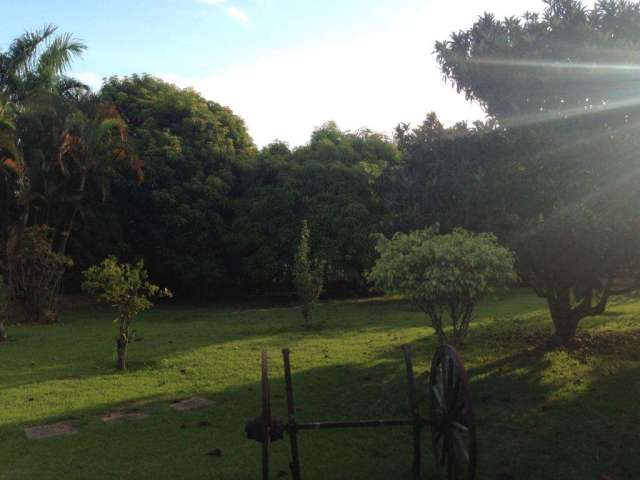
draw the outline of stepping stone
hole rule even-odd
[[[176,410],[181,411],[191,410],[196,409],[203,408],[209,406],[213,404],[213,402],[205,398],[199,397],[192,397],[190,398],[176,401],[170,404],[170,407]]]
[[[149,415],[147,413],[136,411],[115,411],[113,412],[108,412],[101,417],[102,421],[106,423],[112,423],[121,421],[138,420],[142,420],[148,418]]]
[[[71,424],[64,422],[57,423],[46,425],[42,425],[26,428],[24,430],[28,439],[42,439],[57,436],[68,435],[77,433],[77,429]]]

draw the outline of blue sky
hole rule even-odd
[[[251,134],[259,146],[278,138],[295,145],[306,143],[313,128],[329,120],[334,120],[344,129],[371,128],[388,134],[399,121],[418,123],[428,111],[435,110],[446,123],[481,118],[482,113],[478,107],[467,102],[442,80],[432,53],[434,40],[446,38],[452,31],[466,27],[485,10],[505,16],[543,8],[540,0],[162,0],[23,0],[0,0],[0,49],[23,31],[52,23],[82,39],[88,46],[87,53],[73,65],[73,74],[97,88],[102,77],[147,72],[184,87],[192,86],[207,98],[229,106],[246,120]]]

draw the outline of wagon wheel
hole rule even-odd
[[[263,350],[261,356],[261,379],[262,407],[261,415],[262,435],[262,480],[269,480],[269,461],[271,437],[271,407],[270,390],[268,374],[268,361],[267,352]]]
[[[449,345],[441,345],[437,350],[433,358],[431,369],[429,391],[429,405],[432,422],[432,439],[434,452],[437,462],[443,467],[446,463],[448,480],[475,480],[477,455],[476,448],[476,433],[475,422],[467,376],[463,363],[456,351]]]

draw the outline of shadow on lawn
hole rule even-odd
[[[118,471],[126,464],[131,478],[208,478],[204,474],[212,459],[205,454],[215,446],[225,454],[215,460],[216,476],[210,478],[235,479],[256,478],[259,470],[259,445],[244,438],[244,424],[260,412],[259,354],[255,354],[255,381],[219,392],[205,391],[199,393],[214,401],[214,406],[201,411],[175,412],[168,407],[170,399],[153,396],[139,397],[123,404],[103,403],[94,405],[90,408],[66,412],[63,418],[75,419],[80,431],[77,435],[35,442],[26,440],[21,430],[24,425],[6,425],[0,438],[9,448],[5,453],[19,452],[21,462],[37,458],[46,472],[59,472],[59,477],[75,474],[74,465],[83,465],[86,478],[103,478],[98,474],[105,468]],[[353,364],[328,365],[307,369],[295,368],[303,352],[292,354],[293,379],[299,420],[304,421],[408,416],[407,388],[401,354],[396,356],[397,361],[380,363],[370,367]],[[409,478],[411,462],[411,445],[410,428],[372,429],[343,432],[325,432],[303,434],[301,440],[301,455],[306,479],[322,478],[367,479]],[[272,349],[271,362],[273,412],[275,416],[286,417],[285,393],[280,353]],[[103,425],[98,416],[105,411],[134,406],[150,413],[150,417],[132,426]],[[287,443],[274,444],[274,479],[279,471],[286,471]],[[128,450],[124,445],[135,445],[135,461],[131,463]],[[61,420],[60,415],[43,419],[38,423],[48,423]],[[50,455],[49,449],[57,449],[65,455]],[[206,422],[211,426],[202,429],[201,422]]]
[[[631,479],[640,469],[638,456],[629,454],[640,449],[636,400],[640,392],[640,367],[620,367],[614,374],[605,374],[592,370],[571,376],[571,366],[553,365],[549,352],[535,350],[512,352],[489,363],[471,366],[469,372],[478,421],[480,458],[478,479],[575,479],[592,478]],[[213,447],[221,449],[225,455],[215,460],[216,478],[233,480],[252,478],[259,468],[259,446],[244,438],[243,428],[246,421],[258,415],[260,409],[259,352],[246,360],[255,363],[255,381],[218,392],[204,391],[199,393],[214,401],[214,406],[206,410],[181,413],[168,408],[169,397],[147,396],[134,399],[124,405],[106,403],[64,414],[78,419],[81,431],[79,435],[40,442],[28,442],[18,430],[23,425],[11,425],[0,437],[10,448],[27,453],[26,457],[53,463],[46,468],[65,474],[76,462],[85,465],[84,474],[103,479],[94,472],[129,464],[130,479],[152,474],[155,478],[193,478],[194,471],[204,475],[213,460],[205,454]],[[295,367],[305,352],[292,350],[293,380],[299,421],[312,421],[403,417],[408,415],[406,380],[401,352],[396,348],[385,351],[373,366],[349,363],[302,369]],[[301,443],[302,464],[306,479],[335,478],[368,479],[409,478],[411,446],[409,429],[398,428],[304,434]],[[97,416],[103,411],[134,405],[151,413],[150,418],[123,432],[122,427],[102,425]],[[274,416],[286,417],[285,394],[281,358],[277,350],[271,349],[270,365]],[[434,342],[427,337],[414,344],[414,358],[422,358],[417,381],[421,408],[426,411],[426,375]],[[274,473],[286,470],[288,444],[274,444]],[[427,433],[424,438],[428,477],[434,479],[429,442]],[[547,374],[554,369],[566,370],[558,382],[549,381]],[[58,456],[38,455],[54,445],[66,454]],[[135,463],[122,448],[121,444],[136,445]],[[467,349],[471,361],[477,352],[478,347]],[[211,423],[209,429],[198,426],[201,421]],[[625,353],[616,352],[615,359],[622,360]],[[56,421],[61,417],[51,417],[44,421]]]
[[[361,300],[351,303],[344,301],[327,303],[317,309],[316,320],[321,327],[310,331],[304,329],[298,308],[277,308],[260,312],[248,310],[210,310],[200,307],[187,308],[167,307],[143,314],[134,327],[138,341],[130,343],[128,364],[130,373],[147,369],[163,368],[163,361],[205,347],[231,349],[240,344],[250,345],[275,344],[295,346],[300,341],[337,338],[351,331],[361,333],[377,331],[392,331],[398,328],[425,325],[422,315],[407,308],[407,315],[398,315],[398,300],[371,299],[367,303]],[[10,327],[10,340],[0,346],[0,356],[7,359],[0,375],[0,383],[7,388],[25,387],[35,383],[63,380],[81,380],[115,373],[115,345],[116,327],[112,324],[113,312],[104,307],[67,315],[60,324]],[[395,320],[388,321],[392,314]]]

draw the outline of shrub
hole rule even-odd
[[[126,367],[127,346],[132,338],[131,326],[134,319],[142,312],[151,308],[153,304],[149,299],[155,297],[171,297],[171,292],[149,282],[147,273],[141,260],[133,265],[118,262],[117,258],[109,257],[100,264],[89,268],[83,273],[84,277],[83,288],[86,292],[97,295],[99,301],[112,305],[118,312],[114,323],[119,323],[119,334],[117,338],[117,368],[123,371]]]
[[[73,264],[72,260],[64,255],[56,252],[52,248],[52,241],[53,229],[45,225],[26,227],[20,235],[15,236],[10,243],[8,263],[12,296],[22,312],[23,321],[31,323],[53,323],[57,317],[57,307],[64,271]]]
[[[405,296],[415,305],[430,316],[432,324],[442,342],[447,341],[443,325],[445,314],[449,315],[453,330],[453,341],[458,343],[467,332],[476,303],[496,287],[504,286],[515,280],[513,253],[499,245],[494,234],[474,234],[459,228],[448,234],[439,235],[437,227],[407,233],[398,233],[390,240],[380,235],[376,247],[379,257],[368,277],[378,288],[389,294],[400,294]]]
[[[293,282],[302,305],[301,306],[303,318],[307,329],[311,326],[313,308],[317,302],[322,291],[324,282],[324,277],[325,263],[317,259],[311,258],[310,243],[310,230],[306,221],[303,224],[298,247],[294,260],[293,273]]]

